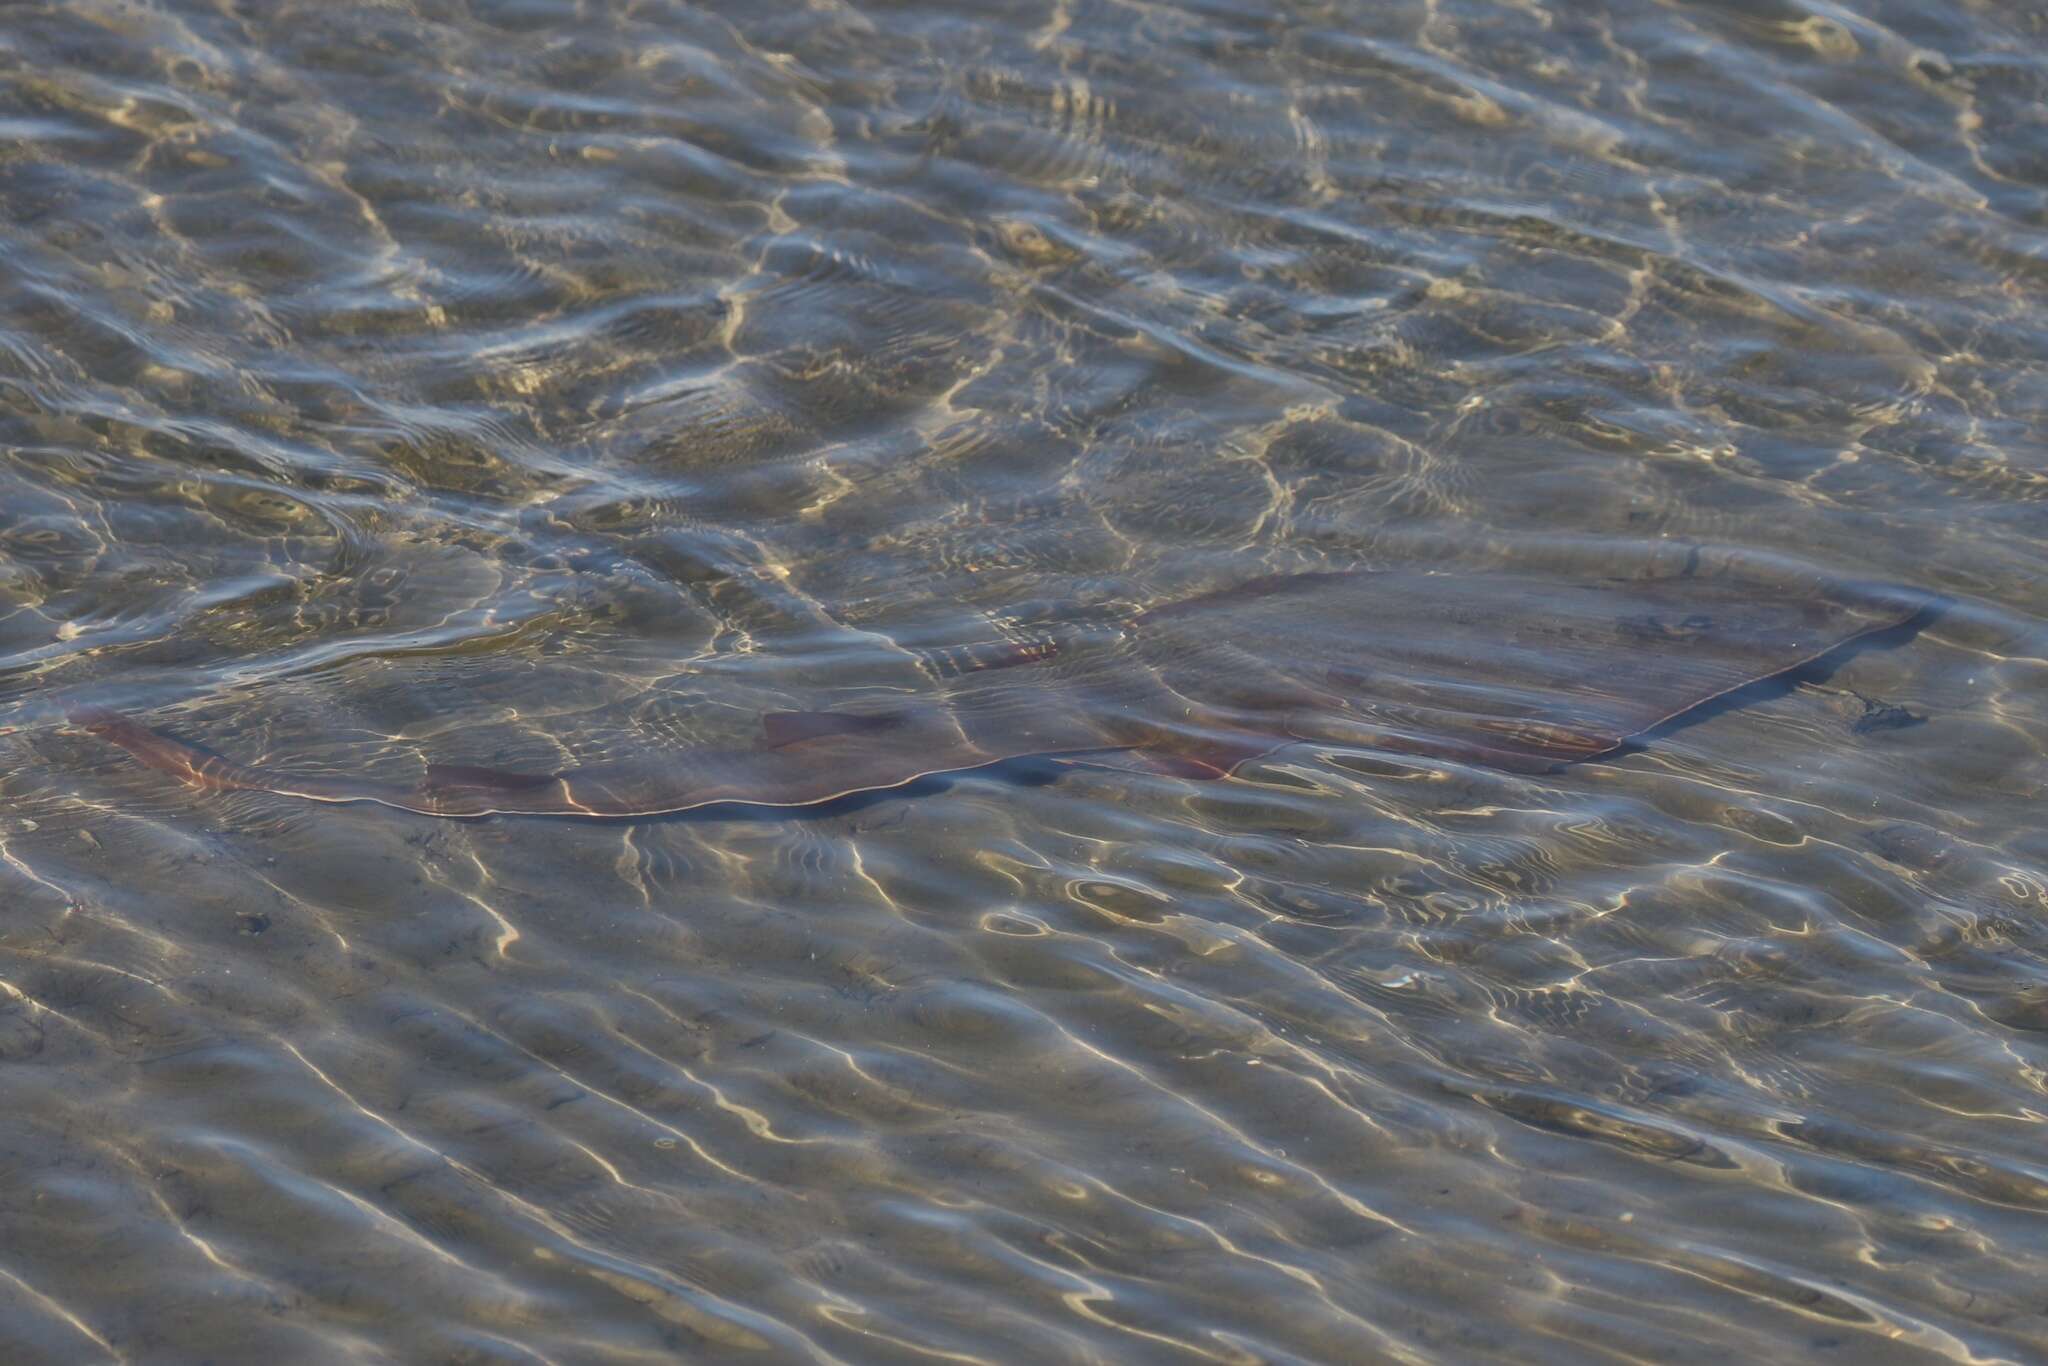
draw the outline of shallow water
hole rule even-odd
[[[2048,701],[2048,16],[2031,4],[1830,3],[1032,4],[228,4],[70,0],[5,7],[0,54],[0,1359],[157,1362],[2037,1360],[2048,1353]],[[1226,780],[1015,764],[801,815],[735,809],[660,821],[435,820],[386,809],[190,791],[62,721],[67,708],[109,705],[237,758],[329,774],[406,774],[427,758],[537,771],[728,742],[777,705],[887,683],[912,646],[1002,643],[1279,573],[1361,567],[1595,582],[1735,567],[1944,595],[1928,630],[1604,760],[1542,775],[1329,743],[1280,750]]]

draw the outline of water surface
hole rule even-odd
[[[2048,1353],[2048,844],[2038,816],[2048,731],[2048,18],[2037,6],[1913,0],[1529,3],[230,3],[31,0],[0,22],[0,1241],[0,1355],[9,1361],[2030,1361]],[[1779,577],[1894,582],[1954,604],[1928,632],[1613,759],[1544,776],[1329,744],[1288,749],[1221,784],[1130,772],[1002,770],[806,816],[470,823],[181,788],[61,721],[67,707],[113,706],[237,757],[318,773],[401,774],[428,758],[537,771],[731,741],[790,698],[873,683],[923,644],[1007,642],[1276,574],[1362,568],[1599,582],[1741,565]]]

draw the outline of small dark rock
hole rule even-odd
[[[1955,80],[1956,73],[1953,65],[1946,57],[1934,52],[1923,52],[1915,55],[1911,63],[1912,69],[1924,79],[1932,83],[1944,83]]]
[[[1947,861],[1953,851],[1952,844],[1947,837],[1925,826],[1902,822],[1864,833],[1863,839],[1872,849],[1891,862],[1920,871],[1931,871]]]
[[[1925,723],[1927,717],[1903,706],[1884,702],[1851,691],[1851,696],[1862,706],[1862,713],[1851,722],[1852,733],[1860,735],[1912,727]]]

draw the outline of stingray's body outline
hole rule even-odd
[[[1669,689],[1662,699],[1632,697],[1610,681],[1583,686],[1578,708],[1475,716],[1443,709],[1432,695],[1373,716],[1348,706],[1343,694],[1372,689],[1376,675],[1333,665],[1314,682],[1279,676],[1264,681],[1260,707],[1205,706],[1163,689],[1145,695],[1160,714],[1115,705],[1077,721],[1051,687],[1037,711],[1005,715],[992,727],[941,699],[899,700],[882,709],[765,713],[758,741],[750,747],[680,749],[652,760],[535,774],[431,763],[417,786],[341,776],[300,774],[219,756],[102,706],[81,705],[68,712],[71,722],[196,791],[256,791],[327,803],[374,803],[421,815],[460,819],[515,815],[615,820],[654,819],[717,807],[788,813],[823,808],[1032,757],[1214,781],[1294,743],[1322,742],[1523,772],[1548,772],[1638,748],[1643,739],[1728,710],[1746,695],[1824,675],[1860,648],[1910,639],[1939,614],[1941,599],[1885,585],[1837,585],[1805,619],[1781,604],[1801,623],[1750,664],[1705,656],[1705,683]],[[1400,584],[1362,571],[1316,571],[1268,576],[1136,613],[1127,628],[1140,635],[1185,620],[1200,628],[1203,613],[1280,610],[1285,601]],[[1596,664],[1600,648],[1681,651],[1713,644],[1714,615],[1687,609],[1692,591],[1723,607],[1736,599],[1674,580],[1652,585],[1671,611],[1616,618],[1589,644],[1570,627],[1554,627],[1536,648],[1582,646]],[[1037,643],[973,657],[972,670],[1028,670],[1059,657],[1055,643]],[[1578,588],[1581,616],[1603,605],[1602,590],[1621,602],[1649,591],[1638,584],[1614,589]],[[1425,575],[1405,580],[1410,588],[1454,582]],[[1453,679],[1440,686],[1454,697],[1462,685]]]

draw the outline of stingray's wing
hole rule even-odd
[[[1522,769],[1550,767],[1609,753],[1629,739],[1739,688],[1808,665],[1861,639],[1924,619],[1935,601],[1924,594],[1882,586],[1813,583],[1789,587],[1733,577],[1679,577],[1582,583],[1537,577],[1392,571],[1305,574],[1264,579],[1146,612],[1134,624],[1139,653],[1195,712],[1246,731],[1347,743]]]
[[[770,714],[762,745],[740,748],[680,748],[626,762],[586,766],[538,775],[469,765],[429,764],[419,785],[299,773],[234,762],[104,708],[78,708],[72,722],[129,752],[143,764],[200,790],[254,790],[332,803],[371,802],[437,817],[476,817],[495,814],[612,818],[648,817],[728,804],[797,808],[895,788],[929,776],[978,768],[1020,755],[1111,748],[1118,742],[1090,726],[1072,724],[1055,705],[1012,710],[1002,725],[972,735],[945,704],[929,701],[876,711]],[[1042,719],[1034,725],[1022,714],[1028,710]]]
[[[236,763],[102,709],[79,709],[72,719],[153,767],[198,788],[262,790],[330,802],[371,801],[433,815],[651,816],[720,804],[805,807],[1018,757],[1076,755],[1192,777],[1217,777],[1294,740],[1321,740],[1530,770],[1607,754],[1629,738],[1742,687],[1823,658],[1866,637],[1926,618],[1934,603],[1923,594],[1858,585],[1777,586],[1724,577],[1578,583],[1527,577],[1399,571],[1310,573],[1262,578],[1141,612],[1126,629],[1074,651],[1036,645],[972,657],[938,696],[889,699],[846,709],[767,713],[759,744],[742,748],[683,748],[622,763],[535,774],[433,764],[418,786],[294,773]]]
[[[391,804],[442,815],[524,814],[616,818],[670,814],[720,804],[799,808],[901,787],[925,777],[974,769],[1026,754],[1095,748],[1116,743],[1097,731],[1058,726],[1032,732],[973,733],[941,702],[892,703],[886,710],[770,713],[764,720],[764,743],[750,748],[681,748],[629,762],[573,768],[545,777],[433,766],[421,791]]]

